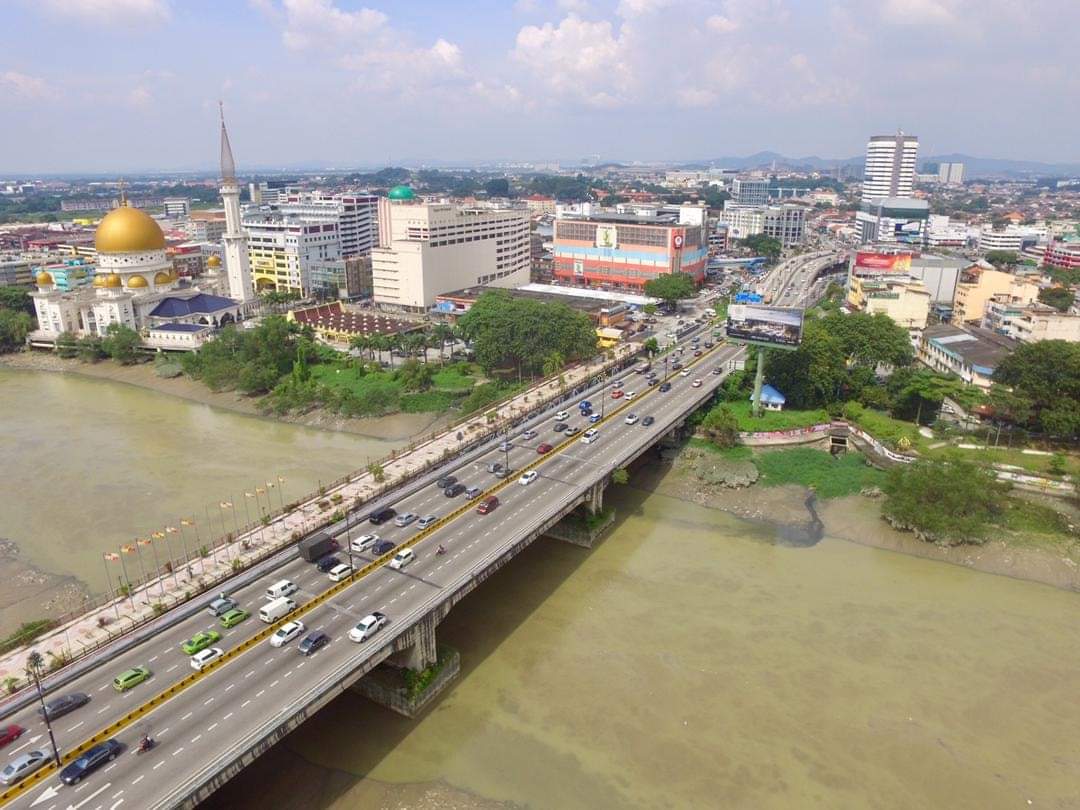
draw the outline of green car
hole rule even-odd
[[[144,666],[138,666],[127,670],[114,679],[113,684],[114,688],[119,692],[125,691],[139,684],[148,679],[151,675],[150,670]]]
[[[221,639],[221,634],[214,630],[209,630],[200,632],[182,644],[182,651],[186,654],[191,655],[204,649]]]
[[[246,611],[239,608],[235,608],[228,611],[220,617],[220,622],[224,628],[230,628],[238,624],[242,621],[248,618],[250,614]]]

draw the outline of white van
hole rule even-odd
[[[292,600],[285,597],[281,597],[265,604],[259,611],[259,618],[264,622],[270,624],[275,622],[289,613],[296,609],[296,603]]]
[[[294,583],[286,579],[274,583],[266,591],[266,597],[270,599],[277,599],[289,596],[298,590],[298,586]]]

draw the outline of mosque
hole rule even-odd
[[[208,293],[196,287],[182,287],[167,257],[164,234],[158,224],[149,214],[122,201],[121,205],[102,218],[96,230],[97,271],[91,285],[71,291],[60,291],[48,271],[39,272],[36,278],[37,291],[32,293],[39,327],[31,337],[33,345],[54,345],[61,334],[71,333],[78,337],[105,335],[110,324],[118,323],[139,332],[146,346],[167,349],[195,349],[218,328],[243,319],[254,297],[245,258],[229,241],[244,243],[247,238],[239,230],[238,190],[226,133],[222,122],[223,193],[227,216],[232,215],[226,235],[226,265],[237,263],[241,266],[226,267],[231,298]],[[212,256],[208,266],[220,271],[221,263]]]

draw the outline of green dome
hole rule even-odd
[[[390,189],[388,195],[389,199],[392,200],[403,201],[412,200],[416,198],[415,192],[408,186],[404,185],[397,185]]]

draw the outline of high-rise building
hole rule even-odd
[[[372,250],[374,303],[422,312],[434,306],[436,295],[478,285],[513,287],[530,283],[530,215],[526,208],[460,206],[447,203],[419,203],[408,187],[396,187],[389,192],[388,203],[381,204],[379,228],[388,230],[388,243]]]
[[[278,211],[287,216],[298,216],[310,221],[331,222],[336,224],[340,242],[340,254],[342,258],[369,255],[378,240],[377,221],[377,211],[378,197],[374,195],[348,193],[331,195],[320,192],[307,193],[290,191],[278,205]]]
[[[734,204],[744,206],[766,206],[768,199],[769,179],[761,179],[735,178],[732,183],[731,200]]]
[[[866,202],[875,199],[894,197],[908,197],[912,195],[918,148],[918,137],[898,132],[894,135],[872,135],[867,146],[862,193],[862,200]]]
[[[165,198],[163,201],[163,207],[165,216],[171,218],[176,218],[180,219],[188,217],[190,213],[190,201],[186,198]]]
[[[964,164],[959,162],[947,163],[939,163],[938,174],[938,182],[943,184],[952,185],[961,185],[963,181],[964,168]]]
[[[732,205],[730,200],[725,202],[720,220],[728,229],[728,234],[731,238],[742,239],[761,234],[778,239],[785,246],[795,245],[802,241],[805,220],[805,209],[802,205],[791,204],[764,206],[752,206]]]
[[[225,210],[226,227],[223,236],[225,265],[230,297],[245,304],[255,298],[250,269],[248,251],[248,237],[242,227],[239,202],[240,188],[235,175],[235,165],[221,107],[221,152],[220,156],[222,184],[220,190]]]
[[[243,225],[247,233],[247,242],[250,267],[257,289],[294,292],[305,296],[312,292],[311,270],[315,264],[341,259],[339,234],[336,222],[283,214],[277,211],[265,212],[249,210],[244,214]]]

